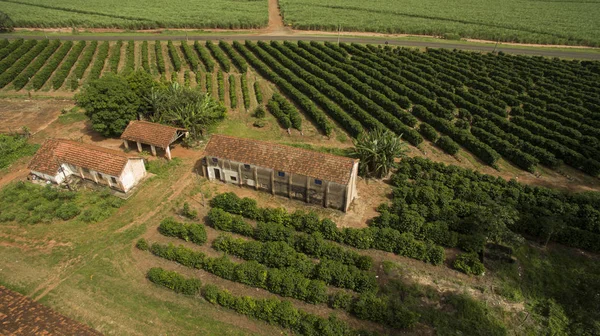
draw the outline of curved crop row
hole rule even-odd
[[[52,85],[55,90],[61,87],[64,81],[67,77],[73,66],[79,57],[85,46],[87,42],[83,41],[79,41],[74,47],[69,46],[70,51],[56,72],[52,79]],[[59,64],[60,60],[53,67],[52,72]],[[49,77],[43,80],[44,84]],[[62,58],[60,59],[64,58],[64,54]],[[50,72],[48,75],[52,74]],[[39,87],[41,88],[41,84]]]
[[[15,90],[19,90],[23,88],[29,81],[39,70],[45,64],[48,59],[56,50],[60,45],[60,41],[55,40],[50,43],[30,65],[14,79],[12,83]]]
[[[71,76],[70,83],[70,89],[73,91],[77,89],[84,74],[86,70],[90,65],[97,48],[98,42],[96,41],[92,41],[79,60]]]
[[[109,42],[107,41],[102,43],[99,48],[93,64],[89,74],[87,78],[88,81],[95,80],[99,78],[103,69],[105,65],[106,59],[108,57],[109,49]]]
[[[219,63],[222,69],[226,72],[230,72],[231,64],[228,58],[227,57],[220,48],[211,41],[207,41],[205,45],[210,51],[215,58]]]

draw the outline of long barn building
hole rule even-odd
[[[218,135],[213,135],[205,150],[205,156],[202,161],[204,175],[211,180],[218,180],[269,192],[273,194],[346,211],[357,194],[356,186],[358,167],[358,160],[287,146],[261,141]]]

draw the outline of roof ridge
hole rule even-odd
[[[133,154],[129,154],[118,150],[97,145],[89,143],[81,142],[74,140],[70,139],[58,138],[50,138],[47,140],[53,140],[59,142],[80,146],[83,146],[91,150],[95,150],[109,154],[113,154],[125,158],[141,158],[140,156]]]

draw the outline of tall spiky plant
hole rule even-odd
[[[386,130],[377,129],[367,133],[362,133],[359,137],[354,140],[354,147],[353,156],[360,159],[359,168],[359,175],[366,177],[381,178],[387,176],[395,166],[395,159],[404,157],[406,150],[406,144],[401,140],[401,136],[398,136],[391,132]]]

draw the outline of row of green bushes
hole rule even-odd
[[[242,74],[246,73],[248,69],[248,66],[246,62],[243,57],[240,56],[230,44],[222,40],[219,43],[219,45],[225,52],[233,61],[234,64]]]
[[[347,129],[347,125],[354,125],[354,130],[356,135],[362,131],[362,126],[357,122],[351,118],[342,110],[337,106],[328,100],[314,88],[296,76],[291,71],[280,65],[271,57],[267,53],[256,47],[254,43],[246,41],[245,46],[239,43],[234,42],[233,45],[261,74],[275,84],[287,95],[299,105],[313,120],[317,128],[326,135],[330,135],[333,128],[331,122],[328,120],[327,115],[317,108],[314,102],[316,101],[330,116],[334,116],[331,111],[336,111],[334,119]],[[250,50],[256,53],[261,59],[257,58]],[[272,71],[269,66],[273,67]],[[259,103],[264,100],[260,99]]]
[[[265,289],[273,293],[286,297],[290,297],[315,304],[328,302],[327,288],[323,281],[309,279],[293,268],[269,268],[253,260],[240,263],[233,262],[226,256],[215,258],[208,257],[203,253],[180,246],[153,244],[149,248],[150,252],[159,257],[176,262],[187,267],[204,270],[219,277],[253,287]],[[143,240],[139,240],[137,246],[142,250],[146,249],[148,244]]]
[[[3,88],[7,85],[20,73],[27,67],[32,60],[48,46],[50,40],[44,40],[38,43],[25,43],[7,57],[0,62],[0,88]],[[5,61],[11,62],[6,65]]]
[[[284,113],[281,108],[279,104],[274,98],[270,99],[266,106],[268,110],[277,120],[281,127],[288,129],[291,127],[291,122],[289,116]]]
[[[125,55],[126,56],[125,60],[125,64],[123,69],[122,72],[125,76],[134,71],[135,71],[135,43],[133,40],[129,40],[126,48]]]
[[[108,61],[109,70],[114,73],[117,73],[120,60],[121,51],[122,45],[123,44],[122,40],[118,40],[113,47],[110,54]]]
[[[261,88],[258,80],[256,80],[253,86],[254,90],[258,105],[264,104],[263,103],[263,97]]]
[[[247,78],[246,74],[242,74],[241,79],[241,84],[243,99],[244,106],[246,110],[250,107],[250,98],[248,85]]]
[[[194,50],[188,45],[186,41],[182,41],[181,43],[181,47],[184,55],[189,65],[191,70],[195,72],[198,71],[198,67],[199,61],[198,57]]]
[[[55,73],[52,78],[52,85],[53,89],[57,90],[63,85],[65,80],[69,74],[73,66],[81,54],[86,45],[85,41],[80,41],[72,48],[69,47],[70,51],[58,69]],[[47,79],[42,78],[37,85],[40,89]],[[49,72],[47,76],[51,76],[50,75],[54,69],[48,69]],[[56,60],[56,66],[60,60]]]
[[[224,78],[224,74],[222,71],[218,71],[217,74],[217,81],[218,97],[220,102],[224,102],[225,100],[225,89]]]
[[[88,47],[82,55],[72,73],[71,78],[69,84],[70,89],[73,91],[79,87],[80,81],[83,77],[84,73],[91,63],[94,55],[96,51],[98,45],[98,41],[92,41]]]
[[[104,67],[109,51],[109,42],[107,41],[100,45],[98,52],[89,74],[86,81],[91,81],[95,80],[99,78]]]
[[[194,41],[194,46],[200,57],[208,73],[212,73],[215,65],[213,60],[209,53],[204,46],[202,46],[198,41]]]
[[[36,40],[28,40],[24,43],[23,40],[17,40],[4,50],[9,51],[7,50],[12,49],[9,53],[4,56],[0,61],[0,75],[2,74],[12,66],[24,55],[38,43]]]
[[[150,73],[151,69],[150,70],[149,55],[149,48],[148,41],[143,41],[141,49],[141,63],[142,67],[146,72]]]
[[[32,79],[32,86],[35,90],[39,90],[48,80],[61,63],[73,45],[72,41],[67,41],[59,48],[57,52],[53,54],[42,69]],[[56,77],[64,79],[69,73],[73,65],[79,56],[80,53],[86,45],[85,41],[80,41],[75,47],[78,52],[74,60],[69,58],[63,62],[64,67],[69,66],[68,70],[66,70],[61,66],[61,70],[57,72]]]
[[[282,113],[286,115],[289,119],[291,126],[296,129],[302,131],[302,121],[301,116],[297,108],[284,97],[280,94],[274,91],[272,98],[272,100],[276,101],[280,108]]]
[[[238,297],[213,285],[205,285],[201,291],[202,297],[209,302],[233,310],[237,312],[284,328],[288,328],[301,335],[311,335],[346,336],[359,335],[343,322],[332,316],[327,319],[298,310],[288,301],[282,301],[275,299],[256,299],[248,296]],[[177,273],[164,270],[160,268],[151,268],[147,274],[148,279],[157,284],[171,289],[177,292],[190,295],[197,295],[200,291],[200,282],[192,278],[187,278]],[[359,334],[366,335],[364,332]]]
[[[19,90],[23,88],[27,83],[40,69],[44,65],[48,59],[56,50],[60,45],[60,40],[54,40],[49,44],[31,64],[12,81],[13,86],[15,90]]]
[[[162,220],[158,228],[159,232],[164,235],[167,236],[177,237],[186,241],[191,241],[196,244],[201,245],[205,243],[207,239],[207,235],[203,225],[195,223],[183,223],[175,221],[175,218],[169,217]]]
[[[320,220],[314,212],[305,213],[299,210],[291,214],[280,208],[259,208],[255,200],[248,198],[240,198],[233,193],[224,193],[214,197],[210,203],[212,207],[219,208],[234,214],[238,214],[251,219],[268,223],[276,223],[307,233],[320,232],[326,240],[330,240],[357,248],[362,249],[374,248],[425,261],[437,265],[443,263],[445,256],[443,248],[434,244],[416,240],[412,233],[402,233],[395,229],[388,228],[380,229],[375,227],[362,229],[345,228],[340,230],[333,221],[326,219]]]
[[[372,258],[368,257],[329,241],[325,240],[320,232],[313,232],[309,234],[296,232],[293,228],[274,222],[267,223],[263,222],[258,222],[256,228],[254,228],[244,220],[242,216],[231,214],[219,208],[212,208],[209,212],[207,218],[207,223],[212,227],[219,230],[240,234],[263,242],[274,241],[279,241],[286,242],[297,251],[318,258],[324,258],[339,261],[345,264],[355,266],[360,269],[365,270],[369,270],[372,265]]]
[[[374,274],[360,270],[357,267],[345,265],[340,262],[332,260],[324,259],[317,264],[311,261],[306,255],[299,253],[287,243],[281,241],[269,242],[248,241],[226,235],[221,235],[213,241],[212,247],[216,250],[231,254],[246,260],[255,260],[269,267],[280,268],[290,267],[302,274],[306,277],[323,281],[327,284],[337,287],[350,289],[359,292],[363,292],[373,290],[377,286]]]
[[[168,52],[175,72],[179,72],[181,69],[181,60],[173,43],[170,39],[167,43]]]
[[[230,106],[234,110],[237,106],[237,95],[235,77],[232,73],[228,78],[229,84]]]
[[[157,67],[160,74],[165,74],[166,72],[166,67],[162,50],[162,47],[160,41],[156,40],[158,41],[155,41],[155,51]]]
[[[228,58],[227,57],[220,48],[211,41],[210,40],[206,42],[206,46],[210,51],[221,67],[225,72],[230,72],[231,68],[231,64]]]
[[[5,46],[1,49],[0,50],[0,60],[2,60],[15,50],[19,48],[24,43],[24,39],[18,39],[11,42]],[[2,41],[9,41],[6,39]]]

